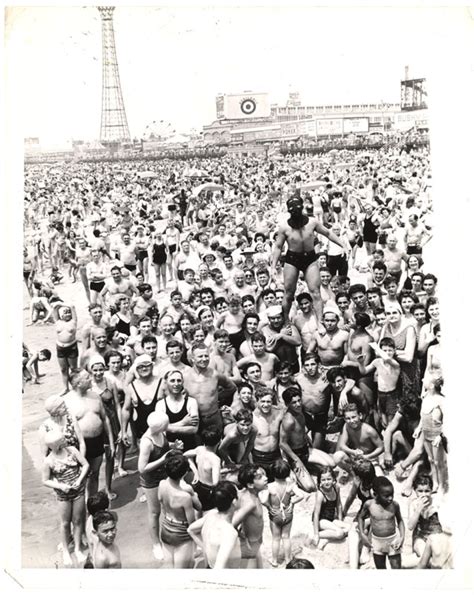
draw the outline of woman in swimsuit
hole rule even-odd
[[[92,375],[92,385],[91,390],[99,395],[110,423],[115,444],[121,445],[118,439],[121,432],[121,411],[117,391],[117,386],[105,376],[106,367],[104,359],[99,355],[93,355],[89,361],[89,368]],[[107,438],[104,440],[106,457],[105,474],[106,491],[110,500],[116,499],[117,495],[113,492],[111,487],[114,469],[114,458],[111,454]],[[123,452],[121,452],[119,458],[122,462],[123,467]]]
[[[116,302],[116,306],[119,310],[110,318],[110,325],[116,329],[122,336],[128,339],[132,333],[131,332],[131,325],[132,313],[130,307],[130,300],[128,296],[121,295]]]
[[[158,288],[158,292],[165,291],[166,289],[166,265],[168,258],[168,249],[161,233],[157,232],[154,236],[152,250],[152,260],[155,273],[156,281]],[[170,254],[170,259],[173,257]]]
[[[86,451],[85,443],[82,432],[75,418],[69,412],[63,398],[59,396],[54,395],[47,398],[45,402],[45,409],[51,417],[43,422],[39,429],[39,434],[41,450],[45,457],[48,453],[48,449],[45,442],[46,436],[53,431],[61,431],[66,441],[66,446],[72,446],[79,450],[84,456]]]
[[[295,483],[289,479],[291,471],[290,465],[285,461],[281,459],[276,461],[272,465],[272,472],[275,480],[268,485],[268,497],[261,502],[267,507],[269,515],[272,538],[272,557],[270,562],[273,567],[277,567],[281,544],[283,545],[285,565],[292,559],[292,551],[290,535],[292,525],[294,504],[302,500],[303,496],[297,489]]]
[[[85,482],[89,469],[89,464],[83,455],[73,446],[67,446],[64,434],[57,428],[45,434],[45,447],[51,450],[44,460],[42,476],[43,485],[53,489],[56,493],[60,511],[61,521],[61,538],[63,561],[65,566],[71,566],[73,562],[69,552],[69,545],[71,538],[71,524],[74,541],[74,552],[78,565],[86,560],[86,556],[81,552],[82,536],[84,532],[85,516]]]
[[[339,541],[344,539],[348,535],[349,529],[347,524],[342,521],[342,509],[339,490],[337,486],[333,469],[329,467],[323,467],[318,478],[319,489],[316,493],[315,503],[312,520],[313,520],[314,535],[311,544],[323,549],[328,542],[334,540]]]
[[[138,272],[141,272],[143,275],[145,283],[148,281],[148,268],[149,258],[148,251],[150,240],[145,234],[143,225],[138,225],[134,240],[135,244],[135,248],[137,259]]]
[[[153,555],[158,560],[163,559],[162,546],[159,533],[159,521],[161,509],[158,497],[158,487],[161,481],[167,477],[164,466],[169,449],[165,433],[169,423],[168,417],[163,413],[153,412],[147,418],[148,429],[144,433],[140,442],[140,449],[138,463],[138,470],[140,474],[140,484],[145,494],[147,503],[149,528],[153,546]]]

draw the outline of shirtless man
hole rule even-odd
[[[297,471],[299,467],[305,467],[308,462],[311,443],[307,433],[302,405],[301,388],[296,385],[285,390],[283,394],[283,399],[287,409],[283,416],[280,428],[280,447],[288,460],[293,470]]]
[[[283,311],[281,306],[270,306],[266,311],[269,322],[262,327],[261,331],[265,338],[266,342],[266,350],[273,353],[278,357],[280,361],[289,361],[292,373],[297,373],[299,370],[299,361],[297,351],[297,347],[301,346],[301,339],[298,331],[294,325],[289,322],[285,323],[284,318]]]
[[[194,544],[188,530],[189,525],[195,521],[196,509],[200,509],[200,504],[192,488],[182,480],[189,469],[189,463],[186,458],[179,454],[166,459],[165,467],[167,478],[161,481],[158,487],[158,499],[161,504],[160,535],[163,546],[164,559],[166,568],[193,568]]]
[[[298,310],[292,320],[300,335],[302,343],[302,351],[305,353],[309,352],[309,348],[314,334],[318,331],[319,324],[311,295],[306,292],[296,295],[296,300],[298,304]]]
[[[107,327],[107,323],[103,318],[103,309],[101,305],[96,303],[97,304],[90,304],[88,309],[90,314],[91,320],[85,323],[81,329],[81,352],[88,350],[91,346],[91,338],[93,329],[98,328],[104,329]]]
[[[76,335],[77,331],[77,318],[76,311],[74,306],[68,306],[63,304],[58,309],[54,308],[53,312],[53,316],[55,320],[56,336],[56,348],[58,361],[64,386],[63,396],[69,391],[69,375],[71,370],[77,369],[77,364],[79,355]]]
[[[295,378],[302,391],[302,403],[306,426],[310,430],[313,442],[313,447],[319,449],[323,449],[326,433],[331,397],[327,380],[322,378],[319,372],[319,361],[316,353],[307,353],[303,361],[303,369]]]
[[[91,347],[81,354],[80,363],[81,368],[86,368],[91,357],[96,354],[101,355],[104,359],[110,348],[107,343],[107,337],[106,330],[100,327],[94,327],[91,332],[92,342]]]
[[[92,559],[93,568],[97,569],[122,568],[120,553],[119,549],[115,544],[117,518],[114,512],[103,510],[94,514],[92,521],[92,533],[96,539],[95,547],[93,548]]]
[[[244,357],[238,360],[237,365],[240,368],[251,362],[258,362],[261,367],[261,381],[265,383],[271,380],[275,377],[275,364],[280,360],[274,353],[268,353],[265,349],[265,338],[263,334],[258,331],[251,336],[250,340],[253,351],[253,354]]]
[[[261,491],[265,490],[268,484],[268,480],[264,470],[256,465],[251,464],[247,464],[240,469],[238,475],[239,484],[244,486],[239,495],[239,507],[234,516],[232,522],[235,528],[240,527],[239,536],[240,540],[242,560],[242,568],[263,568],[263,563],[260,549],[263,542],[263,508],[258,495]]]
[[[87,483],[87,498],[98,492],[99,472],[103,457],[104,449],[104,433],[107,432],[111,456],[113,459],[115,452],[115,443],[109,418],[106,414],[100,397],[95,393],[91,391],[92,381],[90,374],[84,369],[72,375],[71,382],[73,389],[66,395],[64,400],[69,411],[77,420],[79,427],[82,432],[86,446],[86,458],[90,466],[90,471]]]
[[[116,299],[120,296],[124,295],[130,298],[138,294],[137,289],[132,281],[123,277],[119,266],[113,266],[110,271],[111,278],[107,280],[104,287],[100,293],[101,298],[104,300],[105,296],[109,293],[109,299],[111,303],[115,303]]]
[[[218,387],[222,386],[229,389],[233,388],[235,391],[235,384],[225,376],[215,372],[210,366],[209,350],[205,344],[199,343],[192,346],[192,357],[194,365],[190,371],[186,376],[184,386],[190,396],[196,399],[198,405],[200,421],[199,431],[212,425],[216,425],[218,429],[222,431],[223,425],[218,399]]]
[[[216,509],[193,523],[187,530],[196,544],[203,551],[208,568],[216,569],[233,568],[239,568],[241,563],[241,551],[237,531],[231,522],[235,515],[238,498],[237,488],[232,482],[223,481],[218,483],[212,491],[212,496],[215,501]]]
[[[288,220],[280,225],[278,230],[272,258],[272,277],[276,280],[276,266],[281,254],[282,249],[286,241],[288,248],[285,256],[284,275],[285,294],[283,305],[284,316],[287,321],[296,290],[299,273],[303,272],[309,291],[313,297],[314,305],[318,319],[322,319],[322,302],[320,288],[319,270],[314,249],[315,232],[319,233],[338,245],[345,251],[344,243],[335,234],[319,223],[317,219],[309,217],[303,214],[303,200],[298,196],[293,196],[287,200],[287,206],[290,216]]]
[[[281,454],[279,445],[280,439],[280,427],[285,411],[272,405],[274,392],[270,389],[265,389],[261,391],[257,391],[257,406],[253,414],[253,424],[257,431],[255,438],[254,447],[252,453],[252,458],[254,463],[265,470],[269,481],[274,481],[271,470],[273,462],[281,458]]]
[[[362,415],[359,411],[358,406],[354,403],[349,403],[344,410],[344,417],[345,423],[337,444],[336,450],[345,454],[341,461],[347,463],[352,457],[361,456],[375,464],[383,451],[383,443],[380,437],[374,428],[368,424],[362,421]]]
[[[325,306],[324,313],[322,319],[322,324],[326,332],[323,336],[319,331],[315,335],[309,349],[311,352],[316,350],[323,370],[323,379],[325,379],[325,372],[332,367],[340,365],[344,359],[347,351],[347,345],[349,334],[347,331],[338,328],[339,316],[337,309],[331,306]]]
[[[218,454],[224,462],[232,467],[249,462],[249,456],[254,446],[257,430],[253,423],[253,417],[251,412],[246,409],[241,409],[234,416],[235,422],[226,425],[224,429],[224,435],[218,450]]]
[[[214,350],[210,359],[210,364],[215,370],[218,373],[229,378],[234,383],[240,383],[242,379],[234,354],[230,352],[231,346],[228,332],[223,329],[219,329],[214,332]],[[219,402],[220,406],[225,405],[229,405],[232,401],[235,390],[229,390],[219,389]]]
[[[217,448],[221,439],[221,434],[217,428],[211,426],[201,432],[202,445],[184,452],[184,456],[189,459],[190,465],[194,474],[193,487],[202,505],[202,510],[204,514],[215,507],[215,503],[212,488],[220,481],[221,461],[220,457],[216,454]]]
[[[393,277],[399,282],[404,269],[407,256],[405,252],[398,249],[397,246],[397,237],[391,234],[387,239],[387,246],[384,250],[384,262],[387,268],[387,273]]]
[[[358,370],[360,361],[364,367],[368,366],[373,358],[370,344],[373,340],[373,338],[366,329],[371,325],[371,320],[368,314],[356,312],[354,315],[354,322],[353,327],[349,334],[347,353],[343,364],[346,368],[348,377],[352,378],[357,381],[358,385],[362,391],[370,407],[372,407],[374,398],[373,397],[374,384],[372,375],[361,375]]]

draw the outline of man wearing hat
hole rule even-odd
[[[314,249],[315,239],[315,233],[319,233],[346,250],[342,240],[331,231],[322,225],[314,218],[310,218],[303,213],[303,199],[299,196],[291,196],[286,203],[290,216],[287,221],[280,223],[273,252],[272,263],[272,277],[276,277],[276,266],[281,254],[283,247],[286,241],[288,248],[285,255],[284,276],[285,294],[283,304],[283,315],[287,321],[296,290],[299,273],[303,273],[310,292],[313,298],[316,312],[319,320],[321,320],[323,307],[321,298],[319,270]]]
[[[294,374],[299,371],[299,364],[297,350],[296,348],[301,344],[301,338],[296,326],[290,323],[285,324],[282,307],[278,305],[267,307],[266,312],[269,322],[262,327],[261,331],[266,340],[266,349],[274,354],[282,361],[288,361],[291,366],[291,373]]]

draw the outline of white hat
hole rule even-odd
[[[266,309],[266,313],[268,317],[271,317],[278,316],[283,313],[283,310],[281,306],[277,305],[272,305]]]
[[[103,357],[102,356],[98,354],[93,354],[89,360],[88,365],[89,370],[91,370],[93,366],[97,364],[101,364],[105,366],[105,361]]]
[[[141,365],[150,365],[154,364],[151,358],[148,354],[143,354],[139,356],[135,360],[134,364],[136,368],[137,367]]]
[[[147,418],[147,422],[148,426],[152,432],[158,432],[163,431],[167,428],[169,423],[169,419],[167,415],[163,412],[153,411]]]

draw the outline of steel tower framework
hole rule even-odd
[[[116,52],[113,22],[113,14],[115,7],[109,6],[105,7],[97,7],[100,13],[102,21],[102,103],[100,137],[101,142],[105,144],[117,143],[130,141],[130,134],[123,100]]]

